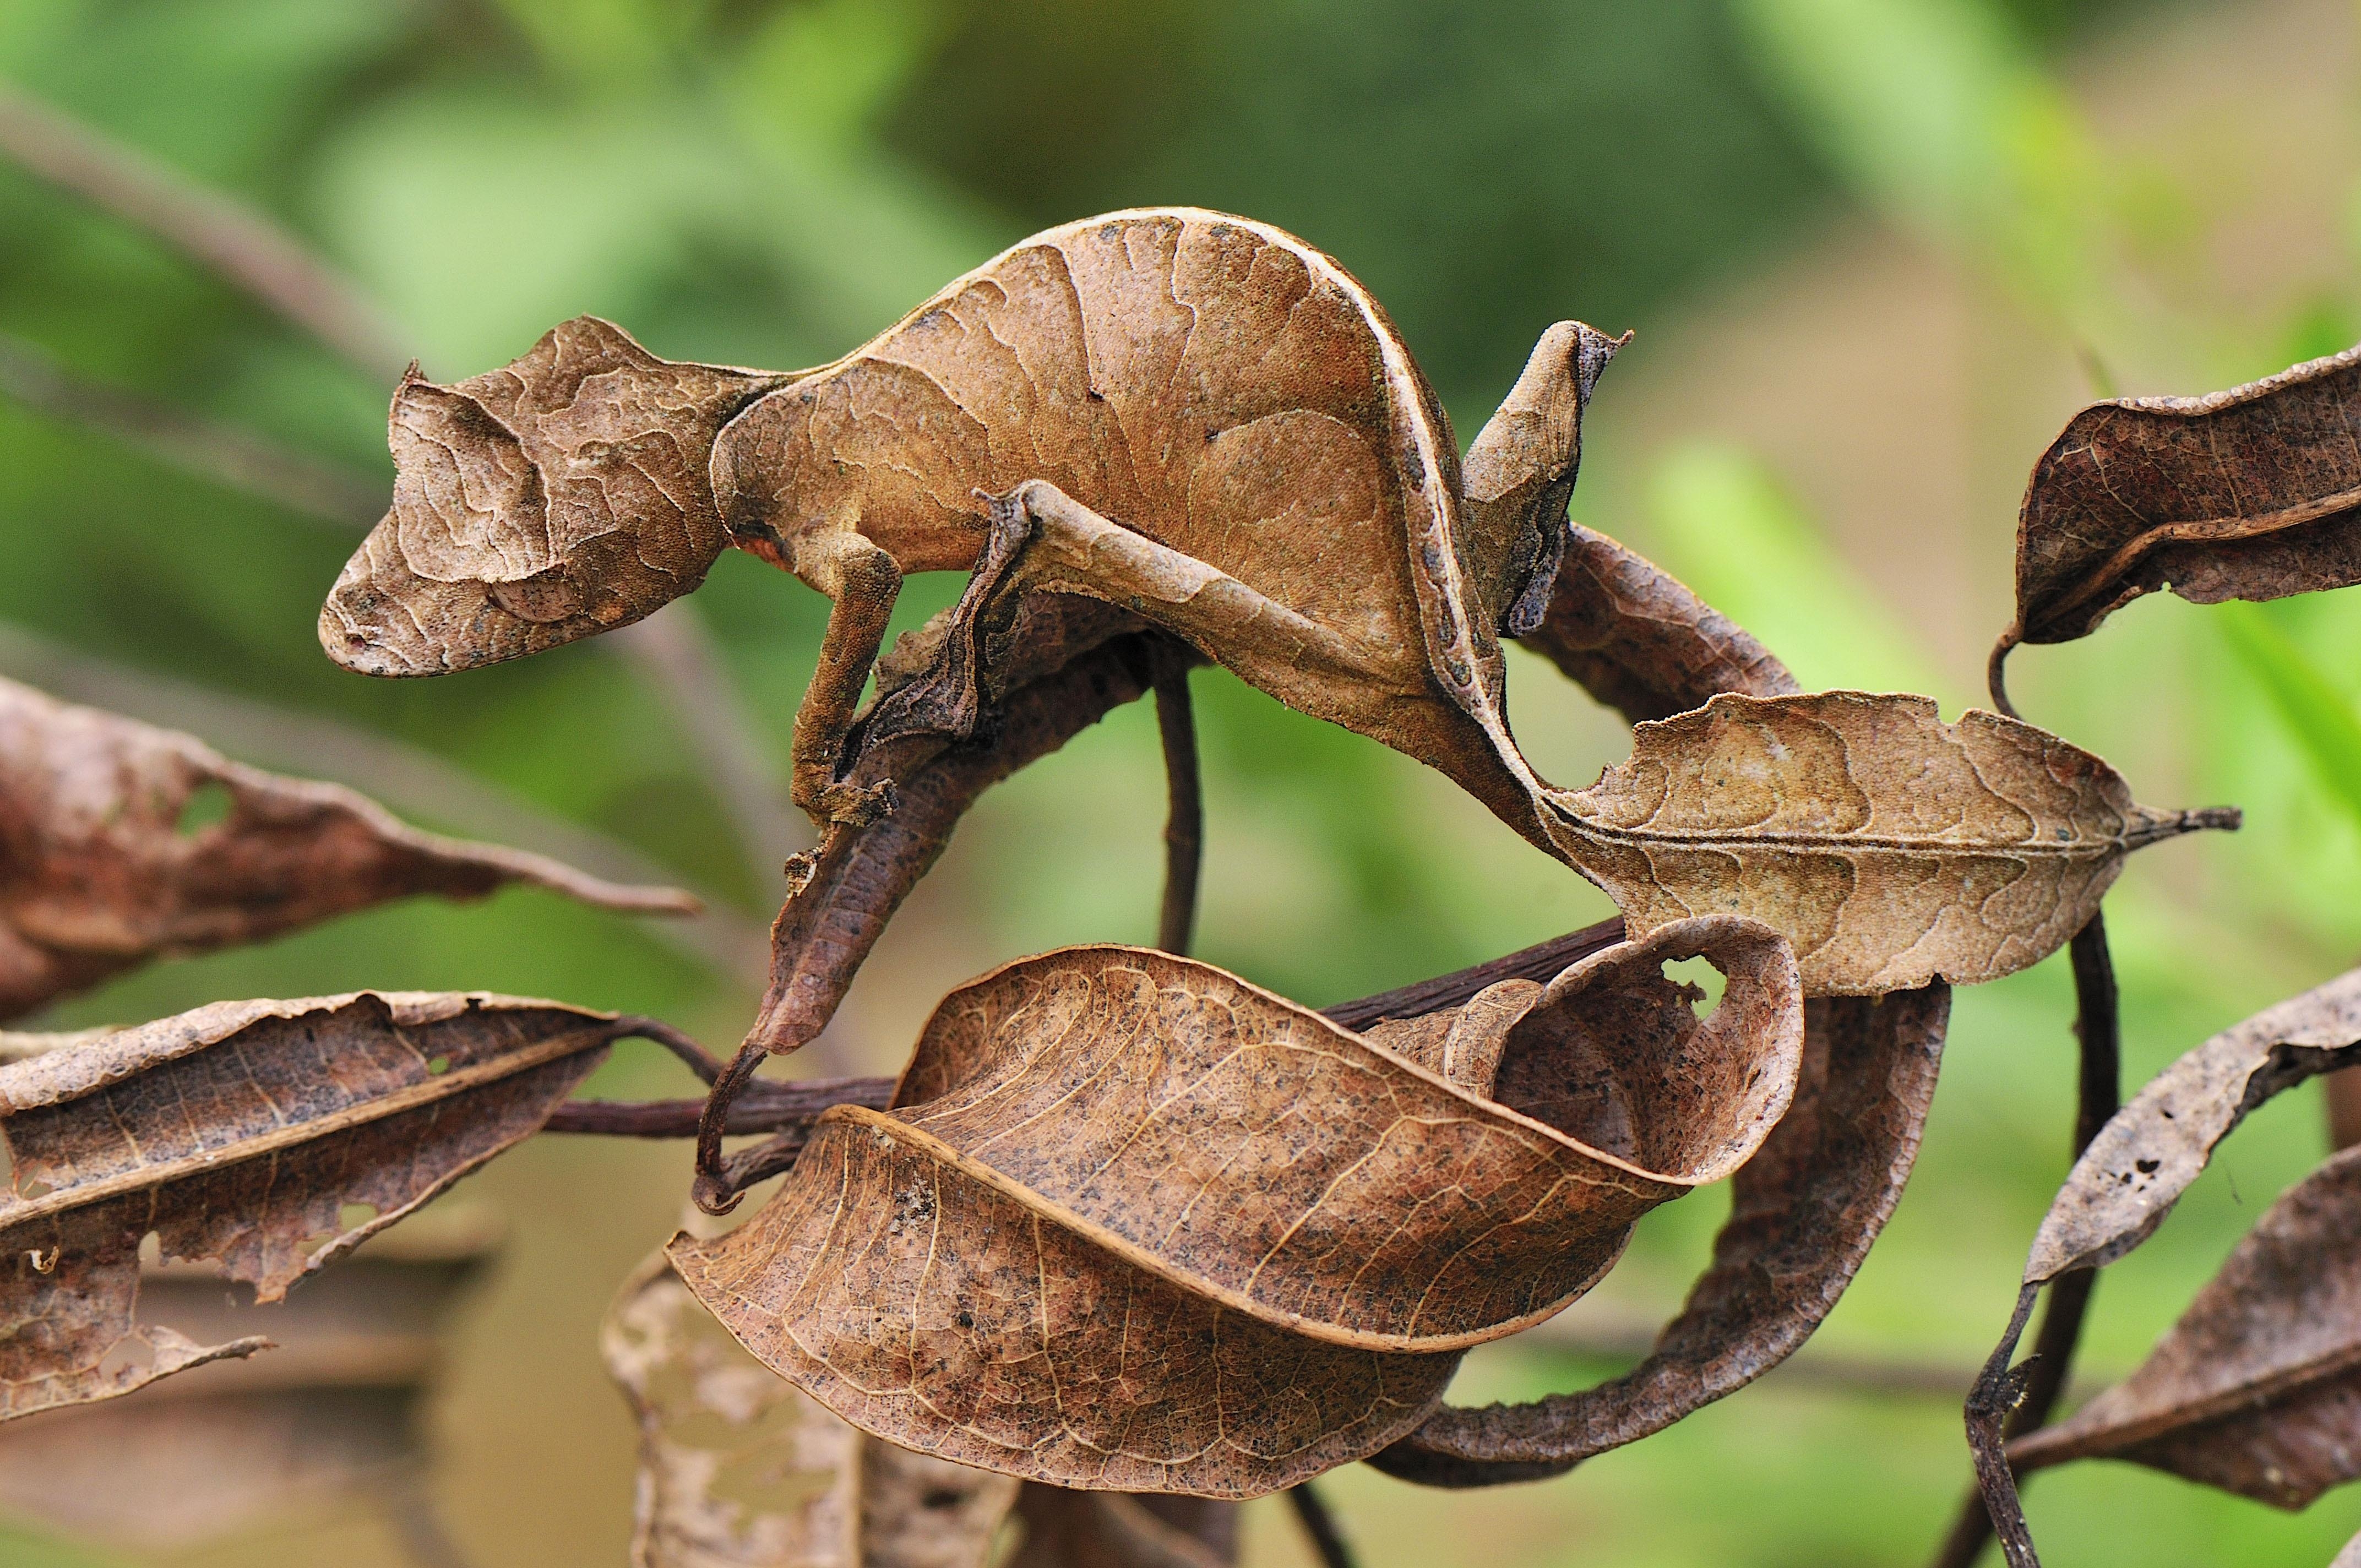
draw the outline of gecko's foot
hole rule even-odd
[[[808,808],[818,820],[830,827],[864,828],[893,814],[899,805],[897,791],[889,780],[870,786],[840,781],[820,790]]]

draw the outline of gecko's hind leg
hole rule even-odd
[[[1016,494],[993,496],[978,493],[986,509],[986,543],[961,597],[948,618],[935,659],[926,670],[897,688],[881,694],[861,727],[860,742],[864,747],[908,734],[929,733],[969,739],[982,725],[985,695],[983,669],[987,618],[994,611],[1031,532],[1032,521]]]

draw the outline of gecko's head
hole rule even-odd
[[[707,470],[719,430],[751,400],[787,379],[775,374],[660,360],[612,324],[586,315],[555,327],[511,366],[445,388],[410,374],[392,400],[389,440],[398,467],[391,507],[342,572],[322,611],[318,632],[328,654],[346,669],[388,676],[436,674],[522,656],[637,620],[698,586],[728,541]]]

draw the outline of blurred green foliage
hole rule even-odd
[[[1344,258],[1390,308],[1466,433],[1483,418],[1545,323],[1567,314],[1650,333],[1849,203],[1902,225],[1992,282],[2095,366],[2167,367],[2191,391],[2341,346],[2361,331],[2361,296],[2336,287],[2287,302],[2276,328],[2163,306],[2129,282],[2218,195],[2104,147],[2053,77],[2048,50],[2164,9],[2126,0],[1513,0],[1476,9],[1371,0],[11,0],[0,8],[0,75],[295,227],[380,302],[432,375],[456,378],[509,359],[562,317],[596,311],[669,356],[787,367],[840,354],[991,251],[1045,224],[1118,205],[1199,202],[1281,223]],[[769,915],[777,877],[743,862],[667,704],[596,642],[445,682],[368,683],[319,657],[312,620],[352,534],[173,471],[100,434],[0,401],[0,618],[92,654],[372,728],[639,848],[752,918]],[[2019,657],[2017,700],[2030,717],[2125,763],[2169,764],[2190,800],[2246,806],[2237,839],[2136,863],[2112,905],[2134,1080],[2257,1006],[2343,968],[2359,949],[2361,617],[2346,595],[2249,609],[2144,602],[2082,645]],[[1203,954],[1314,1004],[1467,963],[1598,916],[1605,902],[1413,764],[1207,674],[1197,677],[1211,829]],[[1831,1398],[1774,1383],[1545,1487],[1439,1496],[1352,1468],[1334,1479],[1369,1561],[1695,1565],[1905,1562],[1932,1545],[1967,1475],[1954,1409]],[[81,370],[384,477],[387,391],[148,240],[0,170],[0,326]],[[1972,1361],[1998,1331],[2030,1231],[2063,1170],[2072,1071],[2061,963],[1960,998],[1944,1085],[1913,1192],[1822,1341],[1844,1349]],[[58,1010],[60,1025],[155,1015],[222,996],[317,993],[364,985],[498,988],[664,1014],[727,1043],[752,1005],[746,977],[711,973],[630,924],[520,892],[478,906],[390,908],[255,950],[162,966]],[[1151,717],[1128,710],[987,798],[884,953],[939,992],[992,961],[1070,940],[1146,939],[1153,927],[1162,795]],[[1651,549],[1790,659],[1807,684],[1930,690],[1953,707],[1976,690],[1839,554],[1784,477],[1741,446],[1681,439],[1652,463],[1632,517],[1582,516]],[[2293,1520],[2132,1469],[2099,1465],[2047,1475],[2029,1493],[2037,1529],[2063,1563],[2319,1563],[2356,1520],[2341,1495]],[[2269,1196],[2318,1157],[2315,1106],[2293,1099],[2259,1115],[2167,1228],[2102,1286],[2090,1364],[2128,1366]],[[826,607],[767,569],[733,556],[686,607],[717,635],[779,769]],[[623,1416],[612,1434],[487,1457],[495,1540],[621,1541]],[[589,1346],[545,1331],[596,1310],[522,1266],[493,1316],[511,1335],[463,1366],[456,1408],[481,1412],[500,1365],[531,1360],[551,1409],[598,1377]],[[1577,781],[1622,751],[1624,734],[1534,660],[1511,655],[1518,731],[1547,773]],[[1602,1295],[1661,1310],[1699,1263],[1719,1213],[1709,1197],[1660,1211]],[[583,1190],[598,1157],[566,1146],[518,1155],[581,1233],[635,1215],[625,1254],[656,1239],[672,1198]],[[1527,1393],[1600,1370],[1506,1351],[1471,1362],[1463,1398]],[[681,1092],[665,1069],[633,1060],[608,1071],[615,1091]],[[0,1538],[0,1563],[82,1561],[63,1546]],[[899,613],[906,628],[957,591],[950,578],[918,583]],[[1296,1550],[1257,1513],[1259,1562]],[[900,1039],[854,1041],[884,1070]]]

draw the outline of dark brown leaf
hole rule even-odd
[[[2011,1442],[2008,1458],[2020,1472],[2075,1459],[2108,1456],[2140,1463],[2286,1508],[2301,1508],[2330,1487],[2361,1475],[2361,1150],[2339,1153],[2280,1198],[2240,1244],[2137,1370],[2066,1420]]]
[[[1604,1273],[1644,1210],[1742,1164],[1786,1106],[1800,1049],[1801,1004],[1786,948],[1761,927],[1708,918],[1591,957],[1529,997],[1490,1085],[1455,1083],[1209,966],[1133,948],[1076,948],[1013,965],[950,994],[922,1036],[891,1113],[841,1107],[824,1115],[786,1185],[759,1217],[717,1242],[676,1238],[670,1254],[688,1286],[764,1361],[868,1431],[948,1457],[1059,1485],[1241,1497],[1276,1489],[1382,1446],[1422,1420],[1464,1348],[1548,1316]],[[1701,1023],[1662,962],[1704,953],[1730,978],[1723,1004]],[[1424,1201],[1438,1160],[1461,1173],[1445,1201]]]
[[[2108,1121],[2077,1161],[2036,1234],[2014,1311],[1967,1404],[1970,1442],[1987,1509],[2011,1568],[2037,1568],[2038,1560],[2002,1445],[2001,1421],[2018,1400],[2026,1369],[2009,1365],[2038,1291],[2070,1270],[2099,1268],[2126,1255],[2150,1235],[2205,1166],[2217,1144],[2254,1108],[2308,1077],[2361,1062],[2361,969],[2256,1014],[2182,1056]]]
[[[2094,404],[2075,416],[2035,466],[2020,515],[2017,556],[2017,618],[1993,652],[1994,678],[2008,649],[2019,641],[2049,643],[2082,637],[2129,599],[2165,587],[2195,603],[2265,599],[2361,583],[2361,348],[2295,367],[2269,378],[2204,397],[2123,400]]]
[[[1552,586],[1544,620],[1521,641],[1632,724],[1670,718],[1725,691],[1766,697],[1797,693],[1801,688],[1782,664],[1749,633],[1704,602],[1659,566],[1605,535],[1569,523],[1569,547]]]
[[[122,1399],[50,1412],[38,1421],[0,1426],[0,1499],[13,1511],[74,1539],[149,1555],[231,1536],[331,1503],[410,1497],[427,1459],[424,1413],[449,1313],[498,1241],[488,1216],[437,1208],[377,1241],[279,1306],[262,1309],[232,1305],[217,1272],[179,1265],[143,1269],[139,1290],[148,1314],[206,1340],[228,1340],[263,1315],[277,1349],[262,1359],[224,1362]]]
[[[659,1253],[626,1283],[601,1328],[601,1348],[609,1368],[634,1408],[642,1431],[632,1553],[634,1568],[981,1568],[1016,1498],[1017,1482],[870,1439],[756,1361],[696,1299]]]
[[[673,913],[694,911],[697,901],[678,890],[613,885],[533,853],[434,837],[406,827],[368,799],[339,786],[280,777],[230,762],[192,738],[94,709],[60,703],[25,686],[0,680],[0,1018],[16,1016],[146,960],[263,939],[338,915],[417,894],[476,897],[512,882],[540,885],[608,908]],[[223,814],[209,823],[192,819],[212,791]]]
[[[0,1420],[120,1395],[189,1366],[267,1347],[258,1336],[207,1346],[137,1314],[141,1241],[154,1233],[165,1261],[214,1262],[268,1302],[533,1132],[635,1022],[560,1004],[478,994],[364,992],[334,998],[219,1003],[0,1068],[0,1127],[12,1160],[13,1190],[0,1211]]]

